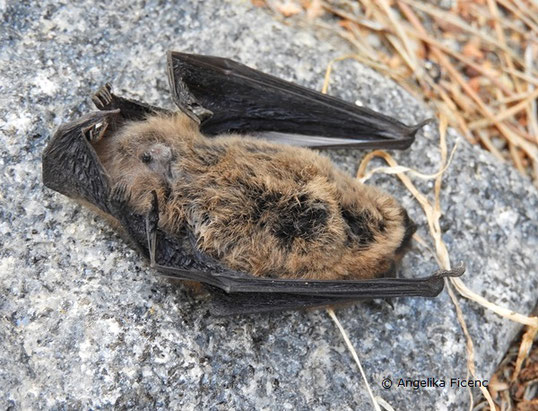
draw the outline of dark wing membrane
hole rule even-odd
[[[273,136],[278,141],[293,140],[293,135],[309,136],[300,140],[300,145],[311,147],[374,147],[403,149],[409,147],[414,140],[414,135],[425,123],[409,127],[392,118],[373,111],[312,90],[261,72],[229,59],[175,52],[168,52],[168,74],[175,103],[188,114],[201,120],[201,132],[212,135],[229,132],[248,133],[266,131],[284,133],[284,137]]]
[[[462,275],[465,270],[462,266],[450,271],[440,271],[429,277],[418,279],[380,279],[357,281],[315,281],[259,279],[237,273],[226,272],[209,276],[205,273],[195,272],[189,272],[161,266],[156,268],[170,277],[204,282],[213,296],[210,309],[212,314],[221,316],[273,312],[343,304],[365,299],[404,297],[411,296],[434,297],[440,293],[444,284],[444,277]]]
[[[104,170],[99,161],[96,154],[85,135],[84,130],[89,130],[93,127],[98,126],[117,113],[116,111],[104,111],[87,114],[78,120],[61,126],[54,135],[44,151],[42,159],[42,172],[44,185],[56,191],[69,197],[84,200],[96,206],[104,212],[108,212],[106,204],[109,189]]]

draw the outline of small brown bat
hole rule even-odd
[[[463,274],[463,268],[439,272],[425,279],[394,279],[397,265],[408,247],[416,226],[393,197],[374,187],[361,184],[332,165],[329,160],[306,148],[293,147],[288,144],[312,147],[374,147],[407,148],[422,125],[408,127],[391,118],[273,77],[226,59],[169,52],[169,77],[175,101],[183,112],[175,113],[115,96],[107,84],[93,98],[100,111],[61,127],[45,151],[43,159],[44,182],[48,187],[92,205],[112,219],[159,271],[175,278],[203,282],[214,295],[213,312],[223,314],[270,311],[328,304],[367,298],[437,295],[443,289],[443,277]],[[244,135],[267,131],[265,139]]]

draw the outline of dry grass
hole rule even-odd
[[[466,338],[466,347],[468,376],[477,377],[475,373],[474,344],[467,327],[464,315],[452,287],[462,296],[494,312],[500,316],[527,326],[527,330],[520,341],[517,356],[510,361],[501,363],[492,380],[489,390],[480,387],[485,400],[479,401],[475,406],[473,396],[469,390],[471,410],[495,409],[509,410],[516,409],[536,409],[537,401],[533,399],[538,390],[538,369],[535,357],[528,356],[538,331],[538,316],[526,316],[487,300],[466,287],[463,281],[459,278],[445,279],[448,292],[454,305],[458,321]],[[388,153],[378,150],[366,155],[360,165],[356,176],[363,182],[373,174],[377,172],[396,174],[408,190],[412,194],[422,207],[427,218],[430,234],[434,242],[434,248],[432,252],[440,267],[447,269],[451,268],[449,252],[442,238],[440,223],[442,212],[440,205],[440,199],[443,173],[448,168],[454,153],[457,148],[457,142],[447,162],[446,131],[447,123],[445,115],[441,114],[439,131],[440,137],[441,162],[439,172],[429,176],[399,165]],[[435,179],[433,203],[417,188],[405,173],[427,179]],[[367,167],[370,161],[377,157],[382,158],[390,167],[379,167],[367,172]],[[501,375],[510,377],[510,383],[503,382]],[[415,239],[422,244],[427,243],[415,234]],[[525,363],[525,370],[531,371],[521,371]],[[426,245],[426,249],[432,249]]]
[[[327,86],[333,63],[344,58],[353,58],[392,78],[418,98],[425,98],[471,143],[481,145],[501,161],[510,161],[518,171],[527,176],[538,186],[538,79],[536,63],[538,59],[538,3],[531,0],[510,0],[438,1],[446,6],[412,0],[361,0],[357,2],[346,0],[252,0],[255,5],[271,9],[276,16],[294,24],[315,25],[333,31],[351,43],[357,53],[331,62],[326,77]],[[512,320],[527,325],[526,330],[512,346],[491,380],[488,392],[484,392],[485,400],[473,406],[475,410],[496,408],[502,410],[538,410],[538,348],[534,343],[538,332],[537,317],[525,317],[486,301],[466,288],[460,279],[451,279],[452,284],[460,294]],[[430,204],[403,173],[413,171],[398,165],[386,153],[374,152],[365,158],[358,173],[364,175],[368,161],[375,156],[383,157],[390,166],[370,171],[396,173],[421,204],[427,216],[439,266],[450,268],[448,252],[442,241],[438,222],[441,214],[439,199],[442,174],[447,165],[446,146],[441,140],[443,163],[439,173],[428,177],[414,171],[416,177],[435,179],[435,203]],[[474,374],[473,344],[453,290],[449,288],[462,329],[466,335],[469,373]],[[441,123],[441,138],[445,126]]]
[[[503,360],[499,365],[489,384],[489,390],[501,410],[516,410],[523,411],[538,410],[538,328],[527,327],[525,331],[514,341]],[[538,316],[538,306],[534,314]]]
[[[323,27],[336,33],[351,43],[357,54],[353,57],[392,78],[420,99],[425,98],[448,117],[449,125],[458,129],[470,142],[481,145],[501,161],[509,161],[523,174],[529,176],[538,187],[538,124],[537,115],[538,79],[536,63],[538,59],[538,5],[535,1],[513,0],[440,1],[449,7],[411,0],[361,0],[356,2],[348,0],[253,0],[254,4],[269,8],[279,17],[292,24],[306,24]]]

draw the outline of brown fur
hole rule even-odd
[[[112,184],[126,184],[131,206],[139,213],[147,213],[150,209],[152,189],[157,192],[160,210],[160,227],[170,233],[179,233],[182,226],[188,226],[194,234],[199,248],[209,255],[222,261],[230,268],[266,277],[317,279],[358,279],[378,277],[388,273],[397,259],[396,250],[404,242],[406,213],[393,197],[375,188],[361,184],[334,167],[329,160],[308,149],[288,147],[234,135],[229,135],[211,139],[201,135],[196,124],[185,115],[153,116],[142,122],[129,123],[112,136],[107,136],[94,146]]]

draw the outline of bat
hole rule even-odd
[[[438,272],[426,278],[395,278],[397,266],[409,247],[416,226],[405,210],[393,197],[374,187],[362,184],[334,167],[329,161],[310,149],[344,147],[405,149],[413,143],[415,134],[429,120],[410,127],[392,118],[274,77],[225,58],[168,52],[168,73],[173,99],[180,111],[174,112],[117,96],[106,83],[92,98],[98,110],[61,126],[53,136],[43,154],[43,182],[47,187],[82,202],[106,217],[135,248],[164,276],[201,283],[212,294],[211,313],[219,315],[254,313],[330,305],[365,299],[410,296],[434,297],[442,291],[445,277],[463,275],[464,267]]]

